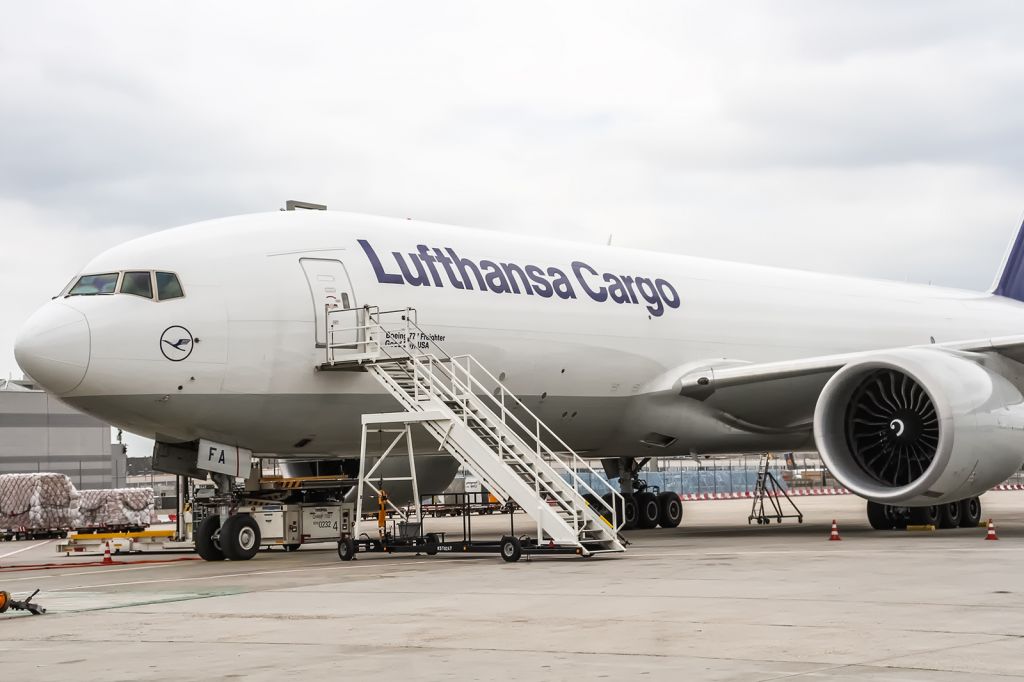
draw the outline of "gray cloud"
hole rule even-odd
[[[1021,153],[1024,52],[1015,33],[1024,9],[1008,2],[566,3],[476,4],[472,3],[304,4],[206,3],[74,5],[42,2],[8,6],[0,33],[0,239],[6,265],[0,273],[0,373],[17,372],[10,348],[15,327],[98,251],[132,236],[209,217],[276,208],[288,197],[324,201],[334,208],[602,243],[612,234],[617,245],[794,267],[976,288],[987,287],[1024,206]]]

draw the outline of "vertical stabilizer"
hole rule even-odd
[[[1022,224],[1017,233],[1004,260],[1002,268],[991,293],[1024,302],[1024,224]]]

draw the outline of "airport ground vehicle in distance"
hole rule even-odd
[[[1024,456],[1024,233],[1018,233],[992,290],[984,293],[798,271],[328,211],[287,211],[210,220],[135,239],[97,256],[22,327],[15,355],[25,372],[73,407],[147,437],[195,462],[210,447],[298,460],[353,457],[360,451],[360,415],[393,410],[396,402],[366,371],[320,371],[327,357],[366,349],[367,317],[378,311],[416,310],[416,339],[397,332],[382,343],[474,356],[574,450],[620,478],[626,526],[678,525],[682,509],[645,491],[639,468],[646,458],[817,448],[834,477],[868,502],[868,517],[876,528],[896,527],[910,520],[948,527],[976,523],[981,514],[978,496],[1022,467]],[[439,488],[455,473],[430,442]],[[244,476],[240,457],[228,457],[215,477]]]

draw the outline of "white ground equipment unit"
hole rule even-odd
[[[321,543],[337,543],[343,535],[352,532],[355,505],[351,503],[306,503],[292,504],[260,503],[244,508],[239,508],[238,512],[249,513],[259,526],[262,546],[269,547],[280,546],[289,551],[297,550],[302,544]]]

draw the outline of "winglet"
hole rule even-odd
[[[1004,260],[1002,269],[992,290],[994,294],[1024,302],[1024,224],[1023,222],[1016,235]]]

